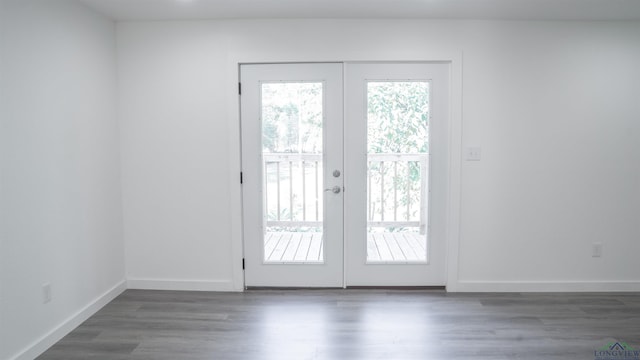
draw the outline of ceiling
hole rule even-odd
[[[137,20],[161,20],[259,18],[401,18],[477,19],[552,20],[640,20],[640,0],[80,0],[91,7],[118,21]]]

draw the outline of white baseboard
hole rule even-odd
[[[126,281],[123,280],[107,291],[92,301],[87,305],[65,320],[59,325],[45,335],[38,339],[14,356],[7,360],[29,360],[34,359],[60,340],[83,322],[93,315],[123,292],[126,290]]]
[[[640,281],[550,281],[546,282],[538,281],[459,281],[455,283],[447,286],[447,291],[452,292],[640,292]]]
[[[242,289],[236,289],[232,280],[185,280],[163,279],[141,279],[129,278],[127,281],[127,288],[130,289],[153,290],[164,290],[187,291],[224,291],[229,292],[238,291],[242,291]]]

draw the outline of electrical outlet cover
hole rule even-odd
[[[50,283],[45,283],[44,285],[43,283],[42,289],[43,303],[45,304],[51,302],[52,298],[51,285]]]

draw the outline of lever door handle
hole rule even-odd
[[[341,192],[341,187],[336,185],[337,186],[335,186],[331,188],[324,189],[325,192],[330,191],[334,193],[335,194],[337,194]]]

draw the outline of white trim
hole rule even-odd
[[[229,92],[228,102],[229,108],[228,117],[230,165],[230,199],[231,253],[233,272],[233,289],[240,291],[244,288],[244,274],[242,268],[243,249],[242,220],[242,189],[238,179],[241,170],[240,99],[238,95],[239,64],[262,63],[273,63],[338,62],[342,63],[357,62],[363,63],[372,62],[447,62],[451,64],[450,103],[450,137],[448,146],[450,153],[449,185],[447,220],[447,290],[456,291],[458,280],[458,257],[460,226],[462,131],[462,51],[454,51],[436,52],[414,49],[409,51],[399,51],[390,55],[385,51],[379,52],[345,51],[339,56],[327,56],[326,52],[301,56],[299,52],[283,52],[267,53],[263,52],[229,53],[227,65],[227,80]]]
[[[448,209],[447,218],[447,233],[446,237],[447,245],[447,291],[456,291],[456,286],[458,282],[459,266],[459,249],[460,227],[461,197],[461,188],[462,148],[463,122],[463,105],[462,52],[456,56],[452,56],[450,66],[451,71],[450,78],[450,118],[448,133],[450,137],[448,146],[450,159],[449,160],[449,192],[447,202]]]
[[[640,292],[640,281],[458,281],[455,287],[455,291],[460,292]],[[448,285],[446,291],[450,291]]]
[[[235,289],[233,280],[188,280],[166,279],[134,279],[127,279],[127,289],[150,290],[163,290],[186,291],[240,291],[243,289]]]
[[[69,317],[43,336],[38,339],[21,351],[12,357],[6,360],[28,360],[36,358],[64,337],[114,299],[119,295],[126,290],[126,281],[123,280],[92,301],[87,305]]]
[[[233,290],[238,291],[242,291],[245,286],[243,265],[244,259],[243,228],[242,214],[243,210],[242,205],[243,201],[242,194],[242,187],[240,183],[240,173],[242,168],[241,153],[241,145],[240,96],[238,93],[238,85],[240,81],[240,62],[233,57],[229,57],[227,76],[228,88],[233,90],[229,92],[228,102],[229,106],[228,117],[228,132],[230,161],[229,162],[229,179],[230,183],[229,190],[229,208],[230,232],[233,286]]]

